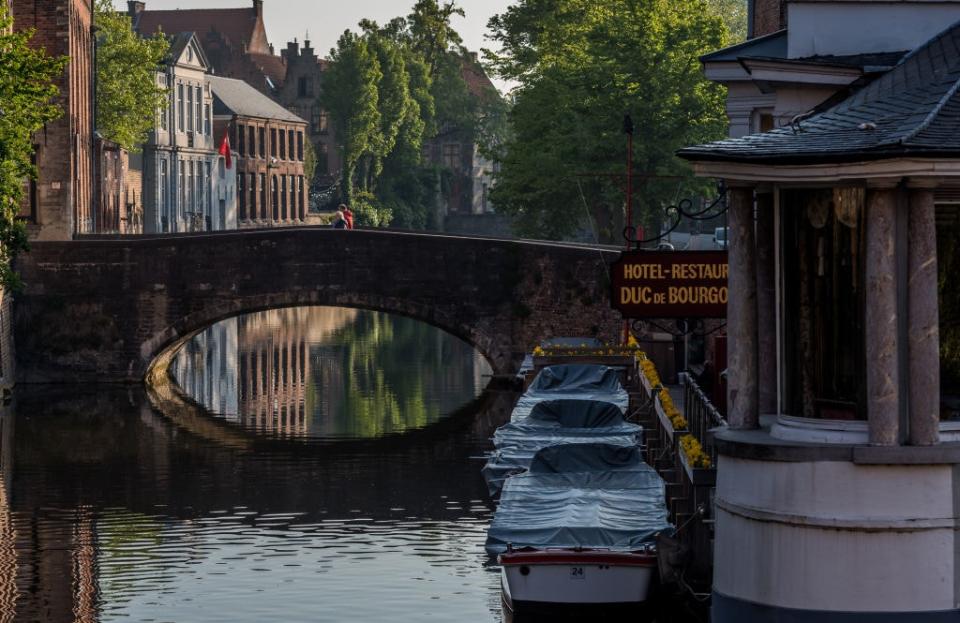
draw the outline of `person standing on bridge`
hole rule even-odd
[[[347,205],[341,204],[338,209],[343,215],[346,222],[346,228],[352,230],[354,227],[354,220],[352,212]]]
[[[338,210],[335,215],[334,219],[331,224],[333,228],[338,229],[348,229],[348,223],[342,210]]]

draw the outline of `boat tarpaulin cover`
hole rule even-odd
[[[619,381],[620,369],[600,365],[569,364],[550,366],[543,368],[516,404],[512,416],[513,421],[528,417],[535,404],[548,400],[575,399],[609,402],[618,406],[622,412],[626,412],[629,402],[628,394]]]
[[[596,401],[564,399],[536,403],[528,417],[508,423],[497,430],[493,438],[495,450],[482,470],[492,497],[498,495],[504,481],[509,475],[526,470],[537,451],[547,446],[576,443],[599,443],[629,447],[642,444],[642,427],[625,421],[621,410],[613,403]]]
[[[663,481],[651,467],[644,463],[638,448],[595,444],[572,444],[546,447],[536,454],[528,472],[512,476],[505,483],[500,503],[488,533],[486,548],[492,556],[506,551],[508,543],[515,548],[582,548],[633,551],[653,541],[657,533],[674,530],[667,520]]]

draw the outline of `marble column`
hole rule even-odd
[[[727,380],[728,392],[727,419],[731,429],[756,429],[759,423],[758,368],[757,281],[753,210],[753,188],[734,187],[729,190],[728,229],[729,261],[729,294],[727,314],[728,352]]]
[[[756,247],[758,343],[758,379],[759,413],[764,414],[772,414],[777,412],[777,374],[776,321],[777,313],[775,283],[776,261],[775,263],[774,198],[772,189],[757,189],[756,204]]]
[[[898,350],[896,225],[896,207],[899,191],[895,188],[877,188],[867,192],[865,262],[866,282],[865,305],[865,331],[867,406],[869,426],[869,442],[874,445],[892,446],[899,444],[899,399]]]
[[[909,325],[909,444],[914,445],[933,445],[939,442],[940,372],[939,340],[937,243],[936,237],[934,195],[931,189],[916,188],[909,191],[908,311]]]

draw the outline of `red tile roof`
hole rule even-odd
[[[499,96],[499,92],[490,80],[486,73],[478,62],[468,57],[463,59],[461,72],[471,94],[479,98],[495,95]]]
[[[267,54],[250,53],[248,56],[271,81],[275,88],[279,88],[285,80],[287,68],[282,58],[278,56]]]
[[[141,34],[148,35],[155,33],[158,29],[167,34],[189,31],[195,32],[202,37],[207,32],[212,30],[221,33],[239,52],[245,42],[251,52],[268,53],[265,41],[260,41],[255,37],[258,21],[255,11],[251,8],[235,8],[231,9],[153,10],[144,10],[138,16],[136,27]]]

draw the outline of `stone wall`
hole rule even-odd
[[[18,346],[18,377],[21,382],[141,382],[153,361],[197,331],[221,319],[248,312],[284,306],[315,304],[377,309],[424,320],[470,342],[486,355],[497,373],[510,373],[538,340],[552,336],[581,335],[616,341],[621,326],[619,314],[610,310],[606,268],[617,255],[611,251],[553,244],[365,230],[348,231],[325,228],[295,228],[161,237],[89,239],[68,243],[38,243],[17,262],[26,285],[15,306],[15,334]]]

